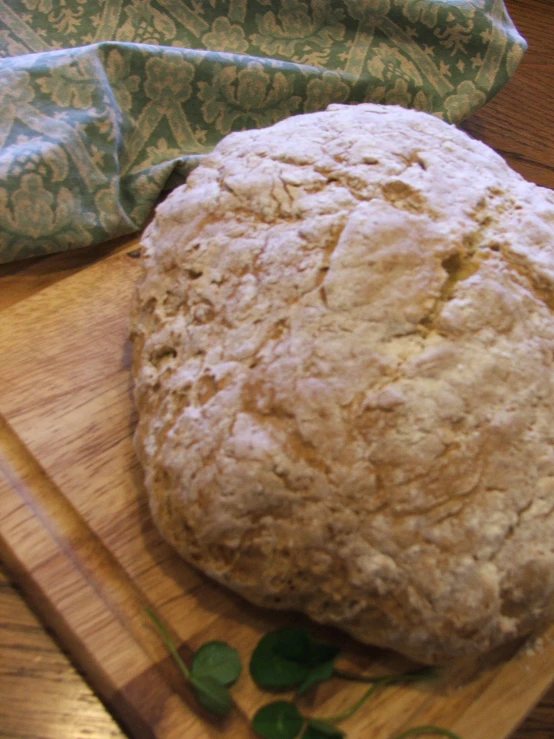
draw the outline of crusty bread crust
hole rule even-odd
[[[136,440],[154,518],[162,534],[190,562],[259,605],[304,611],[317,621],[339,626],[362,641],[391,648],[430,664],[478,654],[528,633],[552,617],[554,601],[554,319],[554,198],[551,192],[526,182],[489,148],[437,118],[400,107],[369,105],[331,106],[328,111],[288,119],[266,129],[230,134],[159,208],[143,239],[144,275],[138,285],[132,319],[135,389],[139,418]]]

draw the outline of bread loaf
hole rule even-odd
[[[533,631],[554,613],[554,198],[552,192],[526,182],[489,148],[436,117],[391,106],[361,104],[288,119],[269,128],[230,134],[159,208],[143,239],[144,274],[138,285],[132,319],[135,389],[139,418],[136,441],[154,519],[162,534],[188,562],[258,605],[304,611],[316,621],[338,626],[362,641],[392,649],[431,664],[479,654]]]

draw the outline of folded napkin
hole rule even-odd
[[[504,85],[521,59],[527,45],[512,23],[501,0],[174,0],[0,0],[0,263],[98,243],[141,229],[164,188],[174,187],[224,135],[232,131],[269,125],[287,116],[324,109],[329,103],[369,101],[415,107],[456,123],[480,107]]]

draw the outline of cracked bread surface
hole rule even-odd
[[[338,626],[361,641],[394,649],[418,661],[437,663],[476,655],[528,634],[552,618],[554,611],[554,193],[524,181],[491,149],[435,117],[389,105],[331,105],[327,111],[290,118],[269,128],[230,134],[159,208],[142,241],[144,273],[138,284],[131,319],[138,426],[135,437],[154,520],[162,534],[186,560],[258,605],[303,611],[317,621]]]

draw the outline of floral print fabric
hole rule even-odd
[[[287,116],[324,109],[330,103],[371,101],[419,108],[456,123],[481,106],[503,86],[517,66],[527,45],[510,21],[502,0],[64,0],[0,0],[0,263],[96,243],[141,229],[164,188],[175,187],[223,135],[245,128],[267,126]]]

